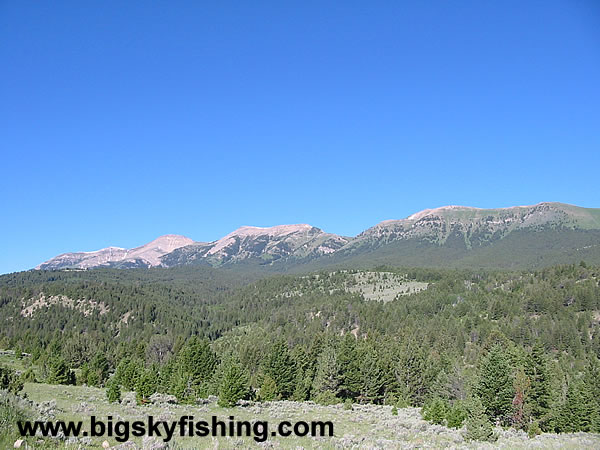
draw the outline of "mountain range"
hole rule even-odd
[[[483,209],[461,206],[447,206],[421,211],[404,219],[384,221],[353,237],[337,236],[307,224],[281,225],[267,228],[244,226],[213,242],[197,242],[184,236],[166,235],[140,247],[129,249],[111,247],[91,252],[64,253],[36,266],[40,270],[85,269],[100,267],[131,268],[138,267],[171,267],[185,265],[233,266],[244,263],[280,270],[288,270],[299,267],[316,268],[334,265],[347,265],[382,264],[416,266],[494,267],[518,268],[584,261],[600,264],[600,208],[587,208],[547,201],[536,205],[493,209]]]

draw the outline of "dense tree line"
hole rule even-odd
[[[41,368],[38,381],[106,386],[109,399],[118,402],[122,390],[135,391],[139,403],[145,403],[154,392],[173,394],[180,402],[194,402],[209,395],[217,395],[221,404],[228,407],[245,398],[266,401],[278,399],[311,400],[325,404],[351,402],[422,406],[425,419],[457,428],[464,423],[473,439],[493,439],[492,424],[525,429],[531,434],[542,432],[600,431],[600,269],[582,263],[527,272],[376,268],[374,277],[385,285],[390,271],[407,279],[430,283],[426,291],[399,296],[391,302],[367,301],[347,288],[355,283],[355,271],[349,270],[294,276],[273,276],[238,288],[224,280],[189,272],[159,271],[154,274],[132,271],[105,271],[29,273],[0,277],[0,320],[12,323],[0,331],[0,347],[15,348],[31,354],[31,361]],[[20,313],[29,300],[41,294],[104,302],[109,312],[93,311],[86,315],[60,305],[50,305],[26,318]]]

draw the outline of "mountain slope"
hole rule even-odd
[[[589,209],[558,203],[542,203],[532,206],[524,206],[496,209],[482,209],[459,206],[448,206],[419,212],[401,220],[384,221],[358,235],[351,245],[355,246],[370,242],[385,243],[400,239],[423,239],[431,243],[442,245],[450,238],[454,236],[462,237],[467,248],[479,247],[504,237],[516,230],[528,230],[539,231],[543,229],[600,229],[600,209]]]
[[[326,233],[318,228],[305,224],[284,225],[267,228],[244,226],[227,235],[221,239],[210,244],[196,244],[181,248],[162,258],[162,263],[167,266],[196,263],[208,263],[212,265],[219,265],[238,262],[245,260],[258,260],[264,263],[268,263],[289,258],[316,258],[334,252],[348,243],[348,238]]]
[[[381,264],[412,266],[506,267],[510,268],[533,267],[584,260],[600,264],[600,209],[585,208],[559,203],[541,203],[536,205],[494,209],[482,209],[460,206],[449,206],[421,211],[404,219],[384,221],[351,238],[330,234],[308,224],[283,225],[266,228],[244,226],[211,243],[197,242],[183,236],[167,235],[138,248],[129,250],[113,247],[89,253],[66,253],[39,265],[39,269],[86,268],[107,266],[120,268],[191,265],[222,266],[261,266],[274,271],[303,270],[336,265],[349,265],[353,266]]]
[[[482,209],[458,206],[450,206],[421,211],[405,219],[384,221],[363,232],[341,249],[327,261],[317,261],[315,265],[343,265],[360,266],[378,264],[413,266],[494,267],[509,268],[538,267],[560,263],[571,263],[583,260],[600,264],[600,209],[589,209],[558,203],[541,203],[537,205],[495,209]]]
[[[346,238],[324,232],[318,228],[304,224],[297,225],[284,225],[266,228],[244,226],[216,241],[210,243],[196,242],[183,236],[173,235],[166,235],[135,249],[127,249],[111,247],[92,252],[66,253],[41,264],[35,269],[52,270],[70,268],[84,269],[98,267],[132,268],[137,267],[171,267],[181,265],[198,264],[216,266],[248,260],[256,260],[266,263],[288,258],[314,258],[334,252],[349,242]]]
[[[192,239],[178,235],[164,235],[142,246],[132,249],[126,249],[115,247],[111,247],[91,252],[65,253],[39,265],[35,269],[51,270],[55,269],[72,268],[113,267],[151,267],[160,265],[160,257],[173,251],[178,248],[195,243]]]

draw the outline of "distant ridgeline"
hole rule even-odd
[[[405,219],[384,221],[352,238],[328,233],[310,225],[282,225],[269,228],[243,227],[214,242],[196,242],[183,236],[167,235],[135,249],[111,247],[93,252],[66,253],[41,264],[36,268],[48,270],[71,268],[113,267],[118,268],[165,267],[200,265],[211,267],[225,267],[244,271],[250,268],[276,272],[309,271],[329,267],[365,267],[380,264],[403,266],[478,268],[482,267],[515,269],[544,267],[550,265],[576,263],[583,260],[589,263],[600,264],[600,209],[583,208],[559,203],[541,203],[537,205],[495,209],[481,209],[458,206],[448,206],[419,212]]]
[[[31,368],[22,375],[28,380],[108,386],[116,399],[116,389],[135,389],[141,402],[155,391],[169,393],[186,402],[223,391],[223,383],[243,383],[235,389],[243,398],[313,400],[326,404],[340,401],[425,406],[424,412],[432,421],[460,426],[465,417],[476,413],[534,433],[538,430],[575,431],[600,430],[600,362],[600,268],[583,263],[526,271],[379,268],[367,270],[328,270],[309,274],[264,276],[260,273],[232,271],[205,266],[124,270],[102,269],[75,271],[32,271],[0,276],[0,348],[16,350]]]

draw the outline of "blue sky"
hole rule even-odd
[[[352,236],[384,219],[401,218],[419,210],[449,204],[495,207],[558,201],[600,208],[600,5],[594,1],[565,1],[265,2],[112,2],[56,2],[0,1],[0,134],[1,168],[0,273],[25,270],[61,252],[94,250],[111,245],[134,248],[162,234],[177,233],[202,241],[214,240],[242,225],[268,226],[287,223],[309,223],[331,232]]]

